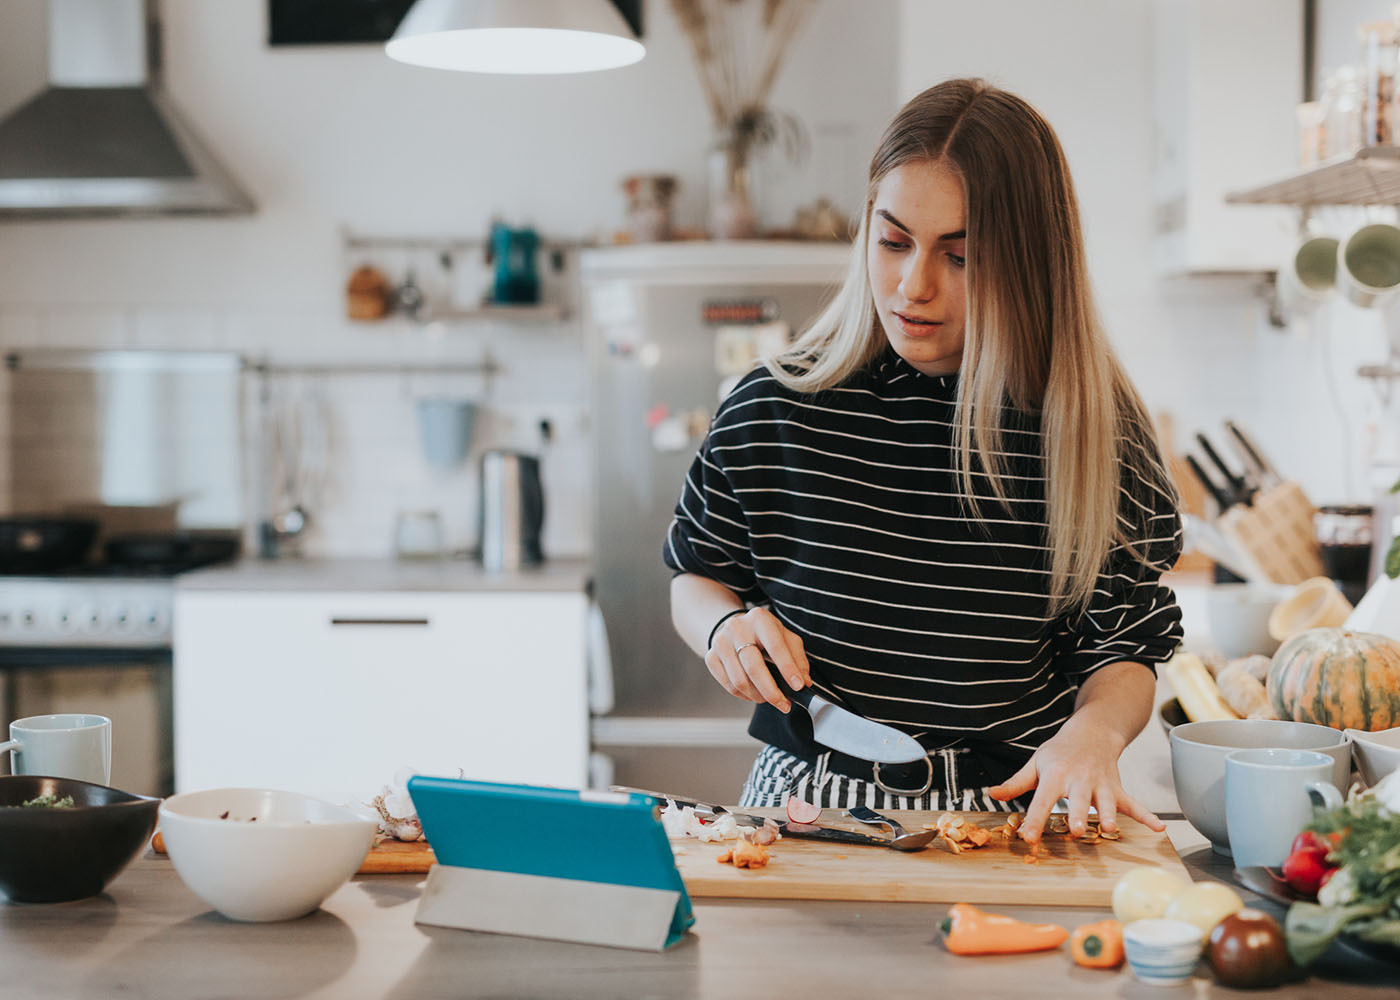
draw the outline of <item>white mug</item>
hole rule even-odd
[[[76,779],[102,785],[110,785],[111,759],[111,720],[103,716],[87,714],[55,714],[18,719],[10,724],[10,741],[0,743],[0,751],[11,750],[11,773]]]
[[[1380,305],[1395,292],[1400,291],[1400,227],[1385,222],[1372,222],[1356,230],[1339,243],[1336,273],[1337,286],[1349,301],[1358,306],[1368,308]]]
[[[1278,867],[1287,857],[1294,838],[1313,817],[1314,800],[1329,808],[1342,804],[1342,794],[1331,781],[1334,765],[1332,758],[1313,750],[1263,748],[1237,750],[1226,756],[1225,764],[1226,824],[1235,867],[1261,866]]]
[[[1301,315],[1310,312],[1322,303],[1335,296],[1339,258],[1339,240],[1333,236],[1312,233],[1305,236],[1279,269],[1277,277],[1277,294],[1280,305],[1288,315]]]

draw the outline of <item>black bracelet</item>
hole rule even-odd
[[[715,624],[710,632],[707,644],[707,650],[712,647],[714,638],[720,626],[730,618],[736,615],[744,614],[747,609],[743,608],[739,608],[731,611],[722,616]]]

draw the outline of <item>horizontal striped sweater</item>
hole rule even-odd
[[[761,367],[748,374],[723,402],[688,473],[664,547],[664,560],[673,570],[704,575],[728,587],[748,604],[763,604],[803,638],[816,691],[866,717],[896,726],[931,748],[968,747],[1008,775],[1066,721],[1083,678],[1106,664],[1127,660],[1152,666],[1170,657],[1182,634],[1175,596],[1159,579],[1181,552],[1180,520],[1173,499],[1138,473],[1161,457],[1128,443],[1121,481],[1120,519],[1147,557],[1147,565],[1120,546],[1113,549],[1083,614],[1052,616],[1048,611],[1048,552],[1039,420],[1021,415],[1010,421],[1003,443],[1011,510],[993,501],[982,505],[980,521],[969,520],[958,493],[952,423],[958,376],[926,376],[889,352],[836,388],[813,394],[796,394]],[[758,705],[748,731],[758,739],[810,759],[819,753],[806,715]],[[992,497],[986,477],[973,471],[977,496]]]

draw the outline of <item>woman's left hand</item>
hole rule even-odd
[[[1129,706],[1140,698],[1125,688],[1126,672],[1141,670],[1136,664],[1113,664],[1085,683],[1077,709],[1056,734],[1039,747],[1025,766],[1005,782],[988,790],[991,797],[1003,802],[1035,791],[1033,798],[1019,829],[1024,841],[1038,843],[1054,806],[1062,797],[1068,799],[1068,822],[1071,835],[1082,836],[1087,830],[1090,804],[1097,810],[1100,830],[1116,832],[1119,812],[1160,833],[1166,825],[1124,790],[1118,772],[1118,760],[1129,739],[1141,728],[1140,724],[1125,733],[1118,728],[1125,717],[1133,714]],[[1147,705],[1150,710],[1152,689],[1148,680]],[[1137,685],[1145,682],[1141,674],[1132,679]]]

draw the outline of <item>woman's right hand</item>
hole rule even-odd
[[[755,607],[742,614],[733,615],[722,622],[716,631],[705,659],[706,666],[719,684],[732,695],[753,702],[768,702],[786,714],[790,709],[790,701],[773,678],[766,661],[771,661],[794,690],[800,690],[810,684],[810,668],[800,636],[784,626],[772,612],[762,607]]]

